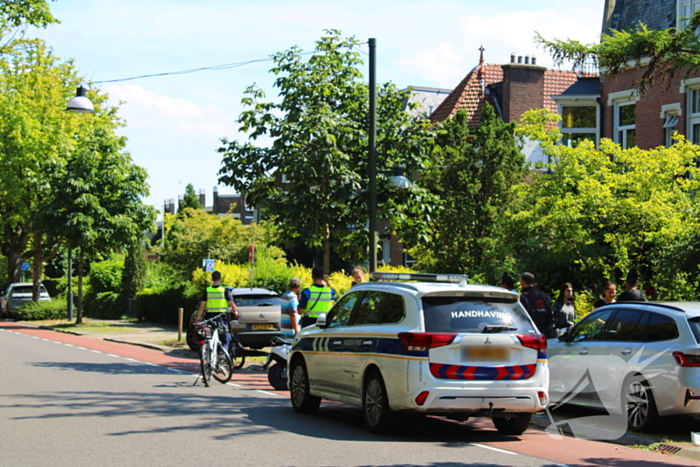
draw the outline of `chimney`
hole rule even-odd
[[[214,185],[213,190],[213,197],[212,212],[213,214],[217,214],[219,213],[218,208],[218,187]]]
[[[535,65],[535,57],[530,65],[530,56],[525,56],[525,63],[522,56],[518,56],[518,62],[502,65],[503,73],[503,80],[502,111],[504,121],[508,123],[519,121],[523,113],[532,109],[541,109],[544,105],[544,75],[547,68]]]
[[[203,208],[206,206],[205,201],[206,203],[205,195],[205,191],[202,189],[200,189],[198,195],[198,199],[201,207]]]
[[[531,63],[532,65],[536,65],[536,57],[534,54],[531,58]]]
[[[177,208],[178,212],[181,210],[184,198],[184,196],[183,194],[179,194],[178,197],[178,203]]]
[[[512,52],[510,56],[510,63],[515,63],[516,57],[514,52]]]

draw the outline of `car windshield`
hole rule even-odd
[[[700,317],[695,317],[697,318],[692,318],[688,320],[689,324],[697,343],[700,344]]]
[[[517,303],[501,303],[487,302],[459,296],[452,297],[448,296],[427,296],[422,298],[426,332],[476,332],[480,333],[517,331],[523,333],[536,332],[523,309]]]
[[[12,294],[31,294],[32,292],[32,286],[19,286],[17,287],[13,287],[11,293]],[[41,290],[40,288],[40,292],[43,292],[42,288]]]
[[[263,306],[281,306],[281,300],[278,296],[265,295],[261,294],[259,295],[254,295],[234,296],[234,303],[238,306],[244,307]]]

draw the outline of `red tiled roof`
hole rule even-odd
[[[488,102],[493,105],[493,93],[485,94],[481,81],[483,76],[485,86],[503,82],[504,76],[502,65],[495,65],[483,63],[473,69],[435,110],[430,116],[431,122],[441,122],[453,116],[460,110],[465,110],[469,116],[469,128],[476,128],[479,124],[484,102]],[[572,71],[544,70],[544,101],[541,106],[557,113],[557,103],[550,97],[562,93],[579,79],[577,73]]]

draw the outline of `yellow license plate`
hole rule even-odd
[[[274,329],[274,325],[270,324],[253,324],[252,327],[253,329],[258,330],[262,329],[266,330],[271,329],[269,330]]]
[[[472,360],[487,361],[498,361],[507,360],[509,357],[509,349],[504,347],[497,347],[486,345],[488,346],[471,346],[463,348],[463,360],[468,361]]]

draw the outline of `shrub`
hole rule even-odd
[[[91,318],[104,319],[120,319],[125,311],[124,301],[120,299],[120,294],[113,292],[104,292],[96,295],[92,294],[91,293],[89,302],[86,297],[85,310],[85,315]]]
[[[178,314],[178,308],[183,308],[186,323],[189,315],[195,308],[199,300],[198,294],[192,294],[188,289],[181,287],[159,290],[155,290],[147,288],[137,294],[137,311],[139,320],[164,324],[177,324]]]
[[[15,312],[19,320],[29,321],[40,320],[52,320],[65,319],[67,316],[67,303],[65,297],[58,297],[49,301],[29,302],[19,307]]]

